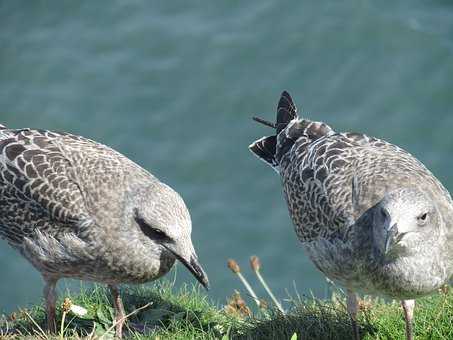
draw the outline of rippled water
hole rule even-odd
[[[239,260],[249,278],[248,257],[254,254],[261,256],[264,274],[277,295],[284,298],[295,282],[300,293],[312,292],[322,298],[326,291],[325,281],[305,256],[295,236],[281,192],[280,181],[273,171],[254,158],[247,149],[249,143],[270,131],[250,121],[253,113],[273,120],[276,103],[282,89],[290,90],[303,115],[329,123],[338,130],[353,130],[384,138],[403,146],[426,163],[448,188],[453,188],[453,5],[448,1],[347,1],[330,3],[274,1],[173,2],[122,1],[98,2],[0,2],[0,123],[13,127],[35,127],[68,131],[95,139],[118,149],[179,191],[192,212],[194,242],[211,280],[211,297],[221,303],[240,284],[226,268],[225,262],[230,256]],[[42,287],[40,275],[2,240],[0,246],[0,312],[39,301]],[[178,270],[179,281],[192,279],[181,266]]]

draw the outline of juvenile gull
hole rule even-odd
[[[412,324],[414,299],[434,292],[448,282],[453,273],[453,205],[449,193],[422,163],[402,149],[385,141],[357,133],[338,133],[326,124],[298,117],[296,108],[289,94],[283,91],[277,109],[277,119],[275,124],[258,118],[256,120],[277,130],[274,135],[261,138],[249,146],[250,150],[271,166],[280,174],[287,203],[297,236],[317,268],[330,278],[339,282],[347,288],[348,295],[347,304],[353,325],[355,339],[360,338],[356,322],[357,308],[356,291],[382,295],[401,300],[405,315],[407,339],[413,339]]]
[[[56,296],[55,287],[58,280],[63,277],[106,283],[112,292],[117,321],[116,334],[120,338],[124,321],[124,310],[117,286],[122,283],[141,283],[157,279],[169,271],[176,259],[182,262],[203,286],[208,287],[208,278],[199,264],[191,239],[191,221],[189,213],[181,197],[175,191],[129,159],[108,147],[85,138],[65,133],[28,129],[10,129],[0,126],[0,236],[16,249],[40,271],[45,281],[44,292],[49,330],[55,331],[55,308]]]

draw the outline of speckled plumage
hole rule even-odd
[[[3,126],[0,130],[0,236],[16,249],[42,273],[46,280],[55,281],[62,277],[69,277],[106,283],[112,285],[123,283],[140,283],[156,279],[169,271],[176,259],[183,259],[190,270],[198,275],[197,279],[207,285],[206,276],[196,262],[196,256],[190,239],[191,222],[188,210],[178,194],[132,161],[108,147],[85,138],[63,133],[29,129],[8,129]]]
[[[276,128],[276,135],[261,138],[250,146],[251,151],[274,168],[281,176],[285,196],[296,233],[311,259],[324,274],[351,289],[403,299],[410,299],[433,292],[447,282],[453,273],[452,253],[453,249],[453,204],[449,193],[424,165],[406,151],[385,141],[357,133],[338,133],[324,123],[312,121],[298,117],[295,105],[287,92],[283,92],[277,110],[277,124],[265,123]],[[389,229],[388,223],[397,219],[399,226],[408,224],[407,236],[400,231],[402,240],[398,246],[404,243],[404,250],[392,255],[384,254],[382,242],[378,242],[380,230]],[[432,217],[427,227],[415,229],[410,219],[416,213],[423,214],[424,208]],[[381,221],[376,217],[380,211],[391,211],[386,219]]]

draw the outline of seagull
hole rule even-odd
[[[351,319],[355,339],[360,339],[357,323],[358,302],[357,291],[375,295],[381,295],[400,300],[404,311],[407,340],[413,340],[413,329],[412,322],[416,298],[435,292],[449,281],[453,273],[453,203],[449,193],[429,170],[413,156],[399,147],[380,139],[357,133],[338,133],[326,124],[299,117],[294,103],[288,92],[284,91],[278,102],[276,124],[255,116],[255,120],[275,130],[273,135],[261,138],[250,145],[249,149],[259,158],[280,174],[284,193],[296,234],[315,266],[328,277],[347,288],[347,308]]]
[[[179,194],[128,158],[108,147],[94,141],[72,134],[30,129],[10,129],[0,125],[0,236],[23,255],[42,275],[45,282],[44,295],[46,303],[47,325],[50,332],[56,332],[55,308],[56,300],[56,283],[61,278],[71,278],[98,282],[107,284],[112,294],[116,315],[116,336],[121,338],[125,315],[118,285],[125,283],[142,283],[155,280],[167,273],[178,259],[207,290],[209,284],[207,276],[200,265],[191,240],[191,220],[187,207]]]

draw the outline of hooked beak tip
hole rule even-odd
[[[190,260],[188,260],[176,253],[177,252],[172,251],[172,252],[177,259],[188,269],[201,285],[208,291],[210,287],[209,285],[209,281],[207,275],[202,268],[197,259],[196,255],[194,255],[190,256]]]
[[[209,291],[210,290],[210,286],[209,281],[207,281],[203,283],[202,284],[206,291]]]
[[[198,262],[197,258],[193,255],[190,260],[190,265],[187,267],[204,288],[205,288],[208,292],[210,287],[208,278],[206,274]]]
[[[198,261],[196,254],[194,252],[190,257],[190,261],[184,256],[179,255],[179,252],[177,252],[173,249],[167,246],[164,246],[167,250],[171,252],[176,258],[178,260],[188,269],[201,285],[208,291],[210,287],[208,277],[202,268]]]

